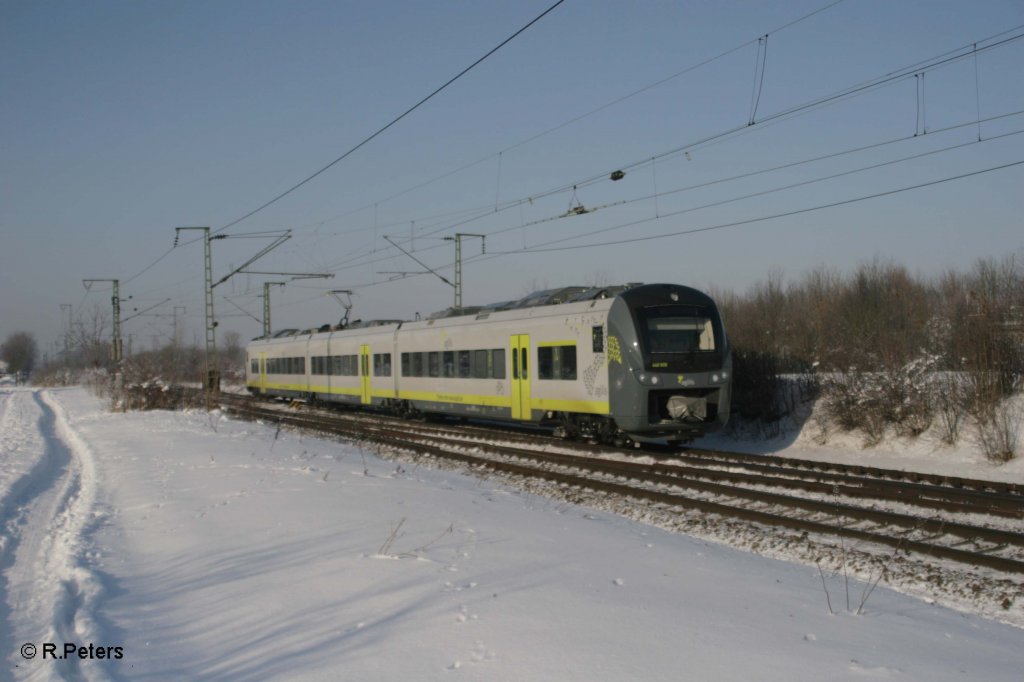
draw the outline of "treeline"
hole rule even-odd
[[[132,346],[132,342],[123,343],[124,358],[119,366],[114,362],[111,343],[112,327],[109,313],[98,306],[75,317],[63,340],[63,348],[34,370],[31,379],[36,385],[51,386],[75,385],[81,383],[102,384],[109,375],[120,372],[126,385],[158,381],[178,384],[201,383],[205,368],[205,350],[192,345],[182,344],[167,336],[163,345],[148,350]],[[239,333],[228,330],[218,342],[218,363],[223,378],[230,381],[240,381],[244,374],[245,351]]]
[[[864,432],[866,444],[876,444],[890,428],[900,435],[916,436],[937,422],[947,443],[957,443],[964,425],[972,423],[989,458],[1002,461],[1013,456],[1021,419],[1007,399],[1024,386],[1024,264],[1018,258],[980,260],[969,273],[951,272],[929,279],[913,275],[905,267],[876,260],[846,275],[822,268],[811,272],[798,281],[786,284],[781,273],[774,273],[744,294],[715,292],[734,349],[734,412],[766,425],[775,424],[802,403],[816,397],[835,427]]]

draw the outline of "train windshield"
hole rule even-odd
[[[675,353],[714,352],[716,348],[713,320],[705,314],[703,308],[691,306],[659,306],[639,310],[642,333],[648,353]]]

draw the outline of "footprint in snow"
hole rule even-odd
[[[469,620],[474,620],[474,621],[479,619],[479,615],[475,613],[470,613],[467,606],[460,604],[459,613],[456,618],[456,622],[463,623]]]

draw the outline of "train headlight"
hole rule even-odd
[[[652,376],[651,378],[651,382],[653,385],[657,385],[659,382],[659,378],[656,376]]]
[[[716,383],[719,382],[720,378],[718,374],[713,374],[712,377],[712,381]]]
[[[640,383],[646,383],[647,379],[646,375],[641,373],[638,377]]]

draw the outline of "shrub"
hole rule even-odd
[[[1005,400],[987,409],[983,414],[978,415],[976,425],[979,442],[986,457],[992,463],[1005,463],[1015,457],[1021,427],[1022,417],[1020,407],[1009,400]]]

